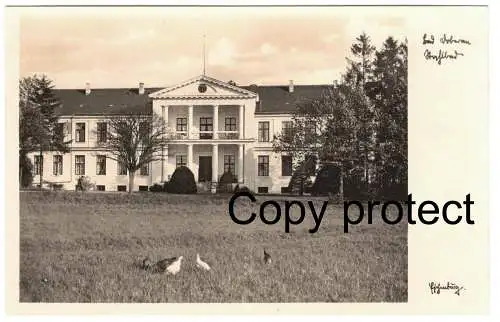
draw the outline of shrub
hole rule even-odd
[[[195,180],[193,174],[189,168],[185,166],[181,166],[175,170],[167,186],[167,192],[177,194],[193,194],[197,193],[197,189]]]
[[[252,194],[256,194],[247,187],[245,186],[241,186],[240,188],[239,184],[235,186],[234,193],[241,192],[247,192]]]
[[[20,183],[23,188],[31,186],[33,182],[33,176],[32,169],[33,171],[33,166],[30,159],[24,154],[20,154],[19,163],[20,175]]]
[[[336,194],[339,192],[340,184],[340,171],[339,167],[332,164],[325,164],[320,170],[317,175],[314,183],[311,190],[311,193],[316,196],[326,196],[332,194]]]
[[[164,190],[164,186],[160,184],[155,184],[149,187],[149,191],[154,192],[163,192]]]
[[[77,187],[77,191],[86,191],[93,190],[94,188],[94,184],[93,184],[88,176],[81,176],[78,180]]]
[[[229,193],[233,191],[232,184],[237,182],[237,178],[230,172],[225,172],[221,177],[218,183],[217,188],[217,193]]]

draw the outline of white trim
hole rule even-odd
[[[223,98],[257,98],[257,93],[252,92],[236,86],[234,86],[216,79],[209,77],[205,75],[201,75],[196,77],[186,80],[180,83],[149,94],[148,97],[155,99],[163,99],[186,98],[204,99]],[[175,95],[170,96],[168,93],[180,88],[187,86],[194,83],[199,81],[203,81],[209,84],[218,86],[235,92],[241,95]]]

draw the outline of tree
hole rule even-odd
[[[375,117],[373,109],[373,105],[365,93],[366,84],[373,80],[374,68],[374,61],[376,49],[372,44],[370,37],[364,33],[357,37],[355,42],[351,47],[352,58],[346,58],[348,65],[347,70],[343,77],[345,85],[350,87],[354,91],[359,91],[360,102],[355,107],[356,118],[360,125],[360,128],[357,137],[358,155],[362,156],[360,165],[363,169],[362,178],[364,183],[368,185],[369,179],[370,161],[370,155],[373,151],[375,147],[374,138],[375,128],[374,130]]]
[[[107,153],[106,157],[113,160],[117,161],[119,165],[128,171],[129,177],[129,193],[133,191],[135,173],[143,167],[148,167],[151,162],[160,160],[163,156],[163,152],[170,139],[170,135],[165,125],[164,119],[154,113],[128,113],[128,114],[111,117],[107,122],[107,132],[103,140],[98,141],[98,146]],[[99,136],[103,133],[95,133]]]
[[[297,162],[293,172],[301,171],[301,165],[308,155],[316,155],[321,164],[332,164],[340,169],[340,186],[343,187],[344,175],[349,179],[345,181],[347,185],[353,185],[352,189],[359,190],[360,194],[371,198],[370,178],[375,177],[379,185],[386,181],[390,183],[406,184],[407,168],[407,43],[399,44],[390,36],[379,51],[372,45],[369,37],[364,33],[357,38],[351,49],[351,58],[347,58],[348,64],[340,85],[326,87],[320,97],[315,99],[303,99],[296,102],[297,109],[292,118],[292,124],[285,133],[278,135],[273,142],[273,151],[290,154]],[[302,183],[305,176],[297,173],[294,178]]]
[[[42,157],[44,151],[58,151],[64,153],[69,152],[69,141],[64,142],[64,134],[56,110],[60,105],[60,103],[52,91],[53,87],[52,82],[44,75],[41,76],[35,75],[21,79],[19,83],[20,105],[20,122],[19,135],[20,157],[20,174],[21,182],[29,182],[27,179],[21,179],[27,175],[23,172],[30,168],[26,163],[29,161],[27,154],[31,152],[38,151]],[[40,189],[43,182],[43,172],[40,170]]]
[[[378,180],[387,190],[392,185],[407,186],[407,147],[408,143],[407,130],[407,67],[407,42],[398,43],[394,38],[390,37],[383,43],[381,50],[377,51],[374,66],[374,81],[367,86],[367,93],[374,105],[377,119],[376,126],[377,141],[376,158]]]
[[[313,99],[305,99],[297,103],[297,109],[292,118],[292,122],[287,132],[277,136],[273,142],[273,151],[290,154],[295,161],[294,170],[295,179],[302,186],[307,178],[315,173],[310,166],[310,160],[316,159],[323,163],[340,163],[344,169],[351,170],[358,166],[358,157],[357,139],[360,126],[357,121],[355,112],[356,108],[363,100],[362,93],[344,85],[325,88],[319,98]],[[303,169],[311,169],[304,172]]]

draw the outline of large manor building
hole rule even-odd
[[[98,191],[126,191],[128,187],[128,172],[96,147],[102,130],[106,131],[106,117],[126,112],[146,110],[161,115],[174,135],[162,160],[153,162],[136,173],[134,190],[147,190],[151,185],[168,181],[177,167],[186,166],[190,168],[200,186],[217,181],[224,172],[232,171],[239,183],[258,193],[279,193],[286,192],[292,173],[292,158],[288,155],[273,153],[272,139],[291,125],[292,115],[299,99],[318,97],[326,86],[318,85],[294,85],[292,81],[284,86],[239,86],[202,75],[167,88],[145,88],[142,82],[136,88],[106,89],[94,89],[87,83],[83,89],[53,89],[61,104],[59,109],[60,121],[64,123],[66,140],[72,140],[70,153],[44,152],[42,160],[37,152],[29,155],[34,165],[34,183],[38,185],[43,170],[43,182],[62,184],[64,189],[74,190],[80,176],[89,176]]]

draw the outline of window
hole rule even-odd
[[[75,158],[75,175],[81,175],[79,176],[85,175],[85,156],[83,155],[76,155]]]
[[[235,156],[233,155],[224,155],[224,173],[229,172],[233,174],[234,176],[235,172]]]
[[[187,118],[177,118],[176,121],[176,131],[185,132],[187,131]]]
[[[212,132],[213,130],[213,121],[212,117],[201,117],[200,120],[200,132]],[[212,139],[213,135],[213,133],[200,133],[200,139]]]
[[[291,193],[291,189],[288,187],[281,187],[281,193]]]
[[[258,193],[268,193],[268,187],[258,187]]]
[[[139,187],[139,191],[149,191],[149,187],[148,186],[140,185]]]
[[[225,120],[225,131],[236,131],[236,118],[234,117],[226,117]]]
[[[282,174],[280,175],[285,176],[291,176],[292,174],[292,156],[283,155],[281,156],[282,164],[281,169]]]
[[[146,164],[140,168],[140,175],[144,176],[149,175],[149,164],[150,163]]]
[[[102,155],[98,155],[96,158],[96,163],[97,175],[106,175],[106,156]]]
[[[290,121],[283,121],[282,124],[282,136],[286,139],[290,139],[292,136],[292,122]]]
[[[258,176],[269,176],[269,156],[258,156]]]
[[[147,145],[149,140],[150,132],[150,127],[149,122],[145,121],[139,123],[139,138],[143,140],[141,140],[143,145]]]
[[[61,155],[54,155],[53,158],[53,175],[55,176],[64,174],[63,173],[63,156]]]
[[[75,136],[75,141],[78,142],[85,142],[85,123],[76,123]]]
[[[117,162],[118,171],[118,175],[127,175],[127,169],[124,163],[122,162]]]
[[[34,158],[34,175],[39,175],[42,173],[43,169],[43,156],[37,155],[35,155]]]
[[[183,166],[187,166],[187,156],[185,155],[176,155],[176,168]]]
[[[99,191],[105,191],[105,185],[96,185],[96,190]]]
[[[126,185],[118,185],[117,187],[117,191],[123,192],[127,191]]]
[[[259,122],[258,125],[258,141],[261,142],[269,142],[269,122],[267,121],[265,122]]]
[[[103,143],[107,141],[107,123],[103,122],[99,122],[98,124],[97,122],[97,139],[98,143]]]

